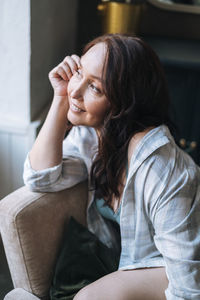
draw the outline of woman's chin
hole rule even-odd
[[[77,114],[75,114],[69,110],[67,116],[67,117],[70,123],[71,122],[74,126],[83,125],[85,124],[82,124],[81,119]]]

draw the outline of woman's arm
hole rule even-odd
[[[61,163],[62,159],[62,144],[66,131],[72,127],[68,125],[67,115],[69,106],[68,105],[68,97],[67,92],[68,82],[74,73],[80,65],[80,58],[75,55],[68,56],[56,67],[49,73],[49,78],[51,83],[54,90],[54,96],[52,104],[46,119],[42,128],[31,150],[29,155],[31,166],[35,171],[41,170],[55,166]]]
[[[33,169],[37,171],[49,168],[57,165],[61,163],[62,159],[62,143],[66,132],[68,128],[70,129],[67,125],[67,117],[68,105],[66,97],[61,97],[55,96],[48,114],[43,126],[30,152],[29,156],[31,165]]]
[[[91,133],[89,132],[87,127],[74,126],[69,133],[63,142],[63,157],[61,163],[52,167],[37,171],[32,169],[28,155],[25,161],[23,177],[25,185],[27,185],[30,190],[37,192],[53,192],[60,191],[69,187],[71,187],[82,181],[87,180],[88,176],[88,167],[89,169],[88,161],[91,157],[90,153],[87,153],[87,148],[94,144],[95,140],[91,142],[90,139]]]
[[[175,168],[172,173],[161,196],[155,201],[151,201],[152,205],[152,212],[151,219],[155,232],[154,239],[156,246],[160,252],[162,254],[166,264],[166,271],[169,281],[169,286],[166,292],[167,300],[173,300],[178,299],[182,300],[189,299],[200,299],[200,214],[200,186],[199,182],[200,178],[199,169],[188,165],[188,169],[186,167],[181,171]]]
[[[87,165],[82,154],[80,152],[79,148],[84,149],[90,146],[90,141],[88,141],[88,133],[85,127],[81,130],[76,126],[72,128],[63,144],[63,141],[66,130],[70,130],[72,126],[68,124],[67,116],[68,108],[67,88],[69,79],[79,66],[79,57],[74,55],[71,57],[67,56],[61,64],[60,64],[50,72],[49,77],[54,90],[54,98],[50,109],[44,124],[30,152],[25,161],[23,177],[25,185],[27,185],[32,191],[47,192],[52,192],[59,191],[72,186],[82,181],[87,179],[88,175]]]

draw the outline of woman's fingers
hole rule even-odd
[[[59,65],[52,70],[49,74],[49,78],[50,80],[52,79],[56,79],[56,80],[58,79],[67,81],[69,80],[67,75],[61,64]]]
[[[81,62],[80,57],[74,54],[70,57],[76,62],[76,63],[79,69],[81,66]]]
[[[70,74],[70,70],[69,68],[67,69],[62,62],[58,67],[57,69],[57,73],[63,80],[67,81],[69,80],[71,76]]]
[[[80,66],[80,60],[78,56],[77,55],[74,55],[70,56],[66,56],[64,60],[63,61],[63,67],[65,70],[70,80],[71,77],[77,70]]]
[[[64,80],[69,80],[81,65],[80,62],[80,57],[76,55],[71,55],[73,56],[66,56],[62,62],[50,72],[50,78],[59,78],[59,77]]]

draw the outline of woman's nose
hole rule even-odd
[[[79,84],[75,86],[74,86],[71,91],[70,96],[73,98],[78,99],[82,98],[83,94],[83,85]]]

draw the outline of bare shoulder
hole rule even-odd
[[[132,136],[132,137],[129,143],[128,150],[128,165],[130,165],[131,158],[137,146],[146,134],[154,128],[155,127],[150,127],[141,132],[139,132]]]

